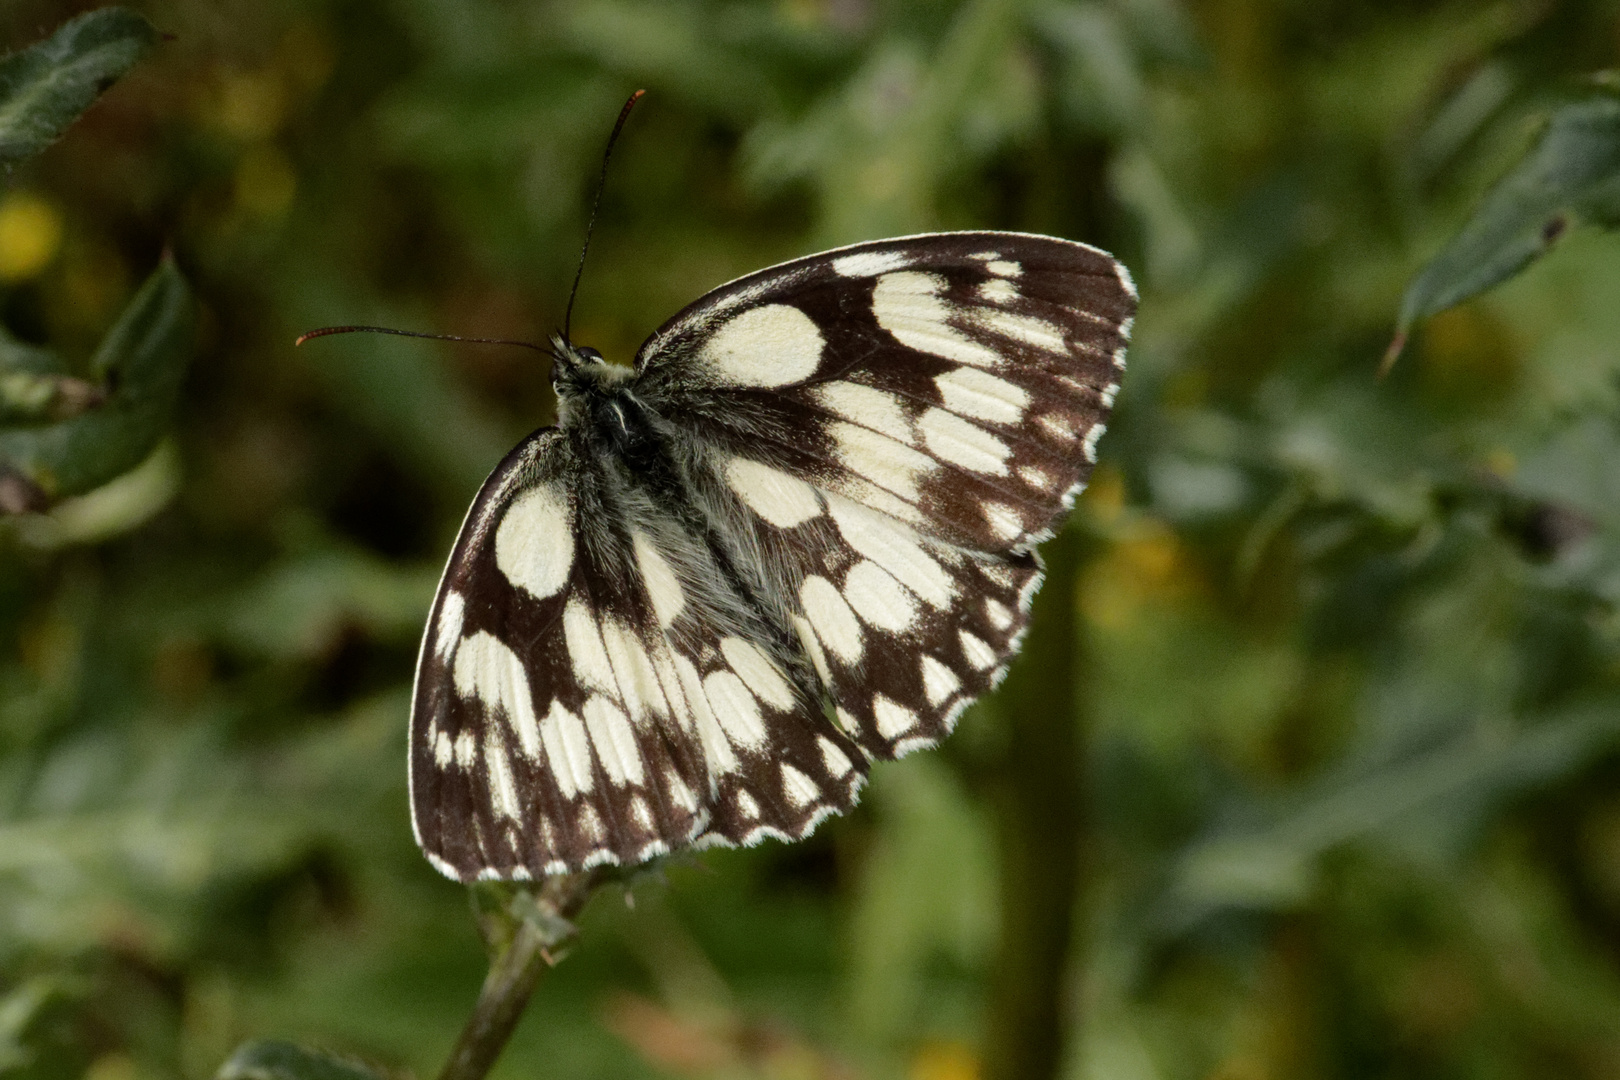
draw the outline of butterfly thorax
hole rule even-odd
[[[632,392],[638,375],[631,369],[607,363],[596,350],[574,345],[559,337],[553,341],[555,361],[551,380],[557,396],[559,428],[582,434],[599,450],[611,453],[631,463],[655,453],[656,439],[646,405]]]

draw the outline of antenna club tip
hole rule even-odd
[[[298,336],[295,340],[293,344],[295,348],[299,347],[307,341],[313,335],[306,333]]]

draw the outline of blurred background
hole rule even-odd
[[[168,248],[197,294],[197,343],[169,435],[131,475],[49,514],[0,519],[0,1077],[204,1080],[244,1037],[278,1035],[431,1076],[471,1007],[486,965],[465,890],[431,871],[411,842],[405,783],[406,702],[421,623],[460,516],[489,467],[554,412],[546,364],[527,351],[351,336],[292,350],[297,332],[339,321],[541,341],[560,322],[603,139],[628,92],[649,89],[619,145],[574,319],[575,338],[622,362],[667,315],[728,278],[834,244],[938,228],[1014,228],[1078,238],[1120,254],[1143,288],[1129,371],[1093,483],[1049,557],[1032,654],[941,750],[878,767],[860,808],[801,843],[684,858],[595,897],[572,955],[546,979],[495,1076],[1154,1080],[1326,1078],[1606,1078],[1620,1074],[1620,239],[1578,227],[1521,277],[1424,325],[1387,380],[1374,377],[1408,282],[1534,139],[1542,118],[1620,58],[1616,0],[759,0],[156,0],[135,5],[169,35],[47,152],[13,171],[0,194],[0,323],[80,365]],[[91,4],[10,0],[0,12],[0,47],[25,48]]]

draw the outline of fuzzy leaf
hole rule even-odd
[[[0,60],[0,164],[8,168],[39,152],[56,140],[108,87],[131,68],[159,38],[158,31],[141,15],[115,6],[89,12],[62,25],[49,39]]]
[[[91,362],[91,376],[108,390],[105,403],[70,419],[46,426],[0,427],[0,467],[8,466],[53,499],[87,492],[134,468],[150,454],[167,428],[190,353],[193,313],[190,289],[171,259],[166,259],[142,287],[103,340]]]
[[[1577,220],[1611,227],[1620,222],[1620,98],[1602,97],[1558,108],[1534,149],[1488,193],[1466,225],[1412,280],[1404,294],[1397,332],[1403,337],[1414,323],[1458,304],[1506,280],[1549,249]]]
[[[254,1040],[241,1045],[216,1073],[216,1080],[379,1080],[382,1075],[358,1063],[286,1042],[274,1040]]]

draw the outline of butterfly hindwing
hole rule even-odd
[[[700,543],[615,482],[569,433],[549,428],[527,441],[490,477],[468,517],[434,605],[419,664],[411,742],[413,818],[420,843],[440,869],[458,878],[534,878],[604,863],[640,863],[700,838],[744,844],[765,835],[797,837],[827,814],[850,806],[866,770],[855,745],[824,719],[805,721],[820,693],[770,646],[768,631],[738,598]]]
[[[764,270],[707,294],[648,339],[631,374],[572,370],[559,391],[561,426],[534,434],[494,472],[471,509],[436,599],[420,658],[412,721],[412,810],[419,841],[440,869],[456,878],[531,878],[606,863],[634,864],[684,846],[798,837],[854,801],[872,759],[892,758],[942,739],[968,703],[994,686],[1019,646],[1041,570],[1033,546],[1052,529],[1088,475],[1120,375],[1136,294],[1115,260],[1085,245],[1020,233],[950,233],[857,245]]]

